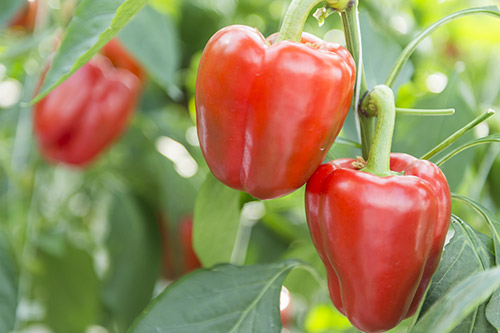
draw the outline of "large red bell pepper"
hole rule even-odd
[[[330,293],[333,303],[360,330],[370,332],[387,330],[395,326],[403,319],[414,313],[439,263],[450,220],[451,209],[449,188],[445,177],[439,168],[431,162],[417,159],[409,155],[392,153],[390,162],[391,170],[402,174],[383,177],[360,171],[353,166],[354,159],[340,159],[321,165],[308,182],[306,190],[306,212],[312,239],[327,269]]]
[[[96,56],[87,63],[35,105],[34,110],[34,130],[42,156],[51,161],[57,161],[76,166],[84,166],[94,160],[96,156],[112,143],[124,130],[133,111],[140,89],[140,83],[137,77],[127,70],[114,68],[108,59],[101,56]]]
[[[195,97],[197,114],[197,127],[202,151],[212,173],[227,186],[245,191],[258,198],[268,199],[288,194],[303,185],[322,161],[341,128],[350,106],[355,79],[355,64],[349,52],[340,45],[325,42],[309,34],[303,33],[301,43],[289,41],[275,42],[276,34],[266,39],[255,29],[245,26],[229,26],[217,32],[208,42],[201,58],[198,72]]]

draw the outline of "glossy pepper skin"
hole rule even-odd
[[[350,106],[355,79],[355,64],[347,50],[340,45],[325,42],[307,33],[303,33],[301,43],[288,41],[275,43],[276,34],[265,39],[256,29],[238,25],[227,27],[217,32],[207,44],[201,58],[197,78],[195,99],[197,114],[197,129],[203,154],[211,171],[221,182],[233,188],[245,191],[257,198],[268,199],[288,194],[303,185],[322,161],[341,128]]]
[[[85,166],[91,162],[123,132],[133,111],[140,89],[139,79],[132,73],[124,69],[114,68],[108,59],[100,56],[95,56],[86,64],[34,106],[34,130],[41,153],[48,161],[59,162],[78,167]]]
[[[427,286],[438,265],[450,221],[451,209],[450,191],[445,177],[439,168],[431,162],[417,159],[409,155],[392,153],[390,169],[403,175],[380,177],[357,170],[352,165],[353,159],[340,159],[321,165],[308,182],[306,189],[306,209],[307,219],[313,242],[327,270],[330,295],[335,306],[346,315],[354,326],[365,332],[381,332],[393,328],[403,319],[415,313]]]

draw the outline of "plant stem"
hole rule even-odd
[[[362,57],[362,46],[360,34],[358,11],[357,8],[358,4],[358,0],[356,0],[353,6],[349,9],[341,13],[347,48],[353,56],[357,67],[357,76],[355,92],[353,104],[356,116],[359,122],[360,139],[362,144],[362,155],[366,160],[368,157],[373,136],[374,124],[373,118],[360,112],[359,107],[359,100],[368,90],[368,88],[364,71]]]
[[[413,40],[407,45],[400,55],[395,64],[385,83],[387,86],[392,87],[401,71],[413,52],[420,42],[441,26],[458,18],[474,14],[488,14],[500,17],[500,12],[496,6],[486,6],[484,7],[471,8],[454,13],[441,19],[430,26],[422,32]]]
[[[495,134],[479,138],[466,143],[447,154],[434,164],[438,166],[440,166],[456,155],[465,150],[478,145],[490,143],[496,143],[500,142],[500,134]]]
[[[287,40],[298,42],[300,42],[305,23],[309,15],[313,8],[324,0],[292,0],[285,14],[282,25],[280,29],[279,35],[276,42]]]
[[[253,227],[257,222],[257,220],[252,220],[242,214],[240,216],[240,221],[237,233],[235,242],[231,256],[230,263],[237,265],[244,265],[248,249],[251,234]]]
[[[443,141],[438,145],[422,156],[420,159],[424,159],[427,160],[431,158],[439,153],[448,147],[465,134],[473,128],[495,114],[494,110],[491,109],[477,117]]]
[[[402,108],[397,108],[396,106],[396,112],[399,116],[400,114],[405,115],[427,116],[439,116],[452,115],[455,113],[455,109],[451,108],[445,109],[424,109]]]
[[[392,90],[388,87],[384,85],[377,85],[363,100],[362,105],[362,109],[368,109],[377,113],[376,129],[367,164],[361,171],[368,172],[382,177],[395,174],[390,171],[390,154],[395,121],[395,113],[394,96]]]
[[[305,23],[312,9],[321,3],[325,3],[325,5],[338,11],[344,11],[348,9],[352,6],[351,1],[353,0],[292,0],[285,14],[281,28],[276,42],[287,40],[298,42],[300,42]]]

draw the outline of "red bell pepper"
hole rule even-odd
[[[187,273],[199,268],[202,266],[197,255],[194,250],[192,242],[193,234],[193,220],[192,216],[188,216],[183,218],[180,222],[178,226],[179,230],[178,231],[182,254],[183,272]]]
[[[451,216],[451,200],[449,186],[443,173],[435,164],[404,154],[389,154],[395,115],[392,92],[386,86],[376,86],[376,95],[369,95],[371,106],[381,105],[389,109],[386,114],[381,114],[377,122],[377,129],[367,165],[359,170],[360,165],[353,159],[340,159],[321,165],[308,182],[306,189],[306,215],[313,242],[327,270],[330,295],[333,303],[360,331],[373,332],[389,330],[405,318],[414,314],[439,263]]]
[[[306,212],[312,239],[327,269],[331,298],[335,306],[350,319],[353,324],[362,331],[374,331],[387,330],[395,326],[403,319],[414,313],[438,265],[450,221],[450,192],[446,179],[439,168],[430,162],[417,159],[407,154],[391,154],[391,170],[404,173],[400,176],[380,177],[356,170],[352,165],[354,159],[339,159],[320,166],[306,186]]]
[[[123,132],[133,111],[140,89],[140,83],[136,76],[127,70],[114,68],[108,59],[101,56],[96,56],[87,63],[35,105],[34,110],[34,130],[42,156],[51,161],[57,161],[76,166],[84,166],[91,162]]]
[[[100,53],[107,57],[112,62],[115,67],[120,68],[126,69],[135,74],[143,84],[146,78],[146,73],[143,67],[137,59],[131,54],[126,49],[122,44],[118,38],[114,38],[106,44],[101,50]]]
[[[160,216],[159,223],[162,240],[163,265],[162,274],[166,279],[174,280],[185,274],[202,267],[202,265],[193,247],[192,239],[193,235],[193,218],[190,214],[180,219],[180,220],[177,226],[177,232],[172,235],[168,223],[163,216]]]
[[[37,13],[37,0],[27,1],[11,20],[8,25],[12,28],[19,29],[17,28],[23,29],[29,32],[33,31],[36,19]]]
[[[223,183],[233,188],[245,191],[257,198],[268,199],[288,194],[303,185],[322,161],[339,132],[349,109],[355,80],[355,67],[353,59],[347,50],[338,44],[328,43],[304,32],[301,43],[289,41],[276,42],[276,34],[266,39],[255,29],[245,26],[229,26],[217,32],[207,44],[201,58],[198,73],[195,98],[197,114],[197,126],[202,152],[212,173]]]

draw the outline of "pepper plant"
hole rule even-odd
[[[500,104],[498,41],[500,8],[491,2],[462,2],[342,0],[233,0],[229,1],[163,0],[3,0],[0,12],[0,332],[100,332],[383,332],[497,332],[500,328],[500,146],[499,123],[494,111]]]

